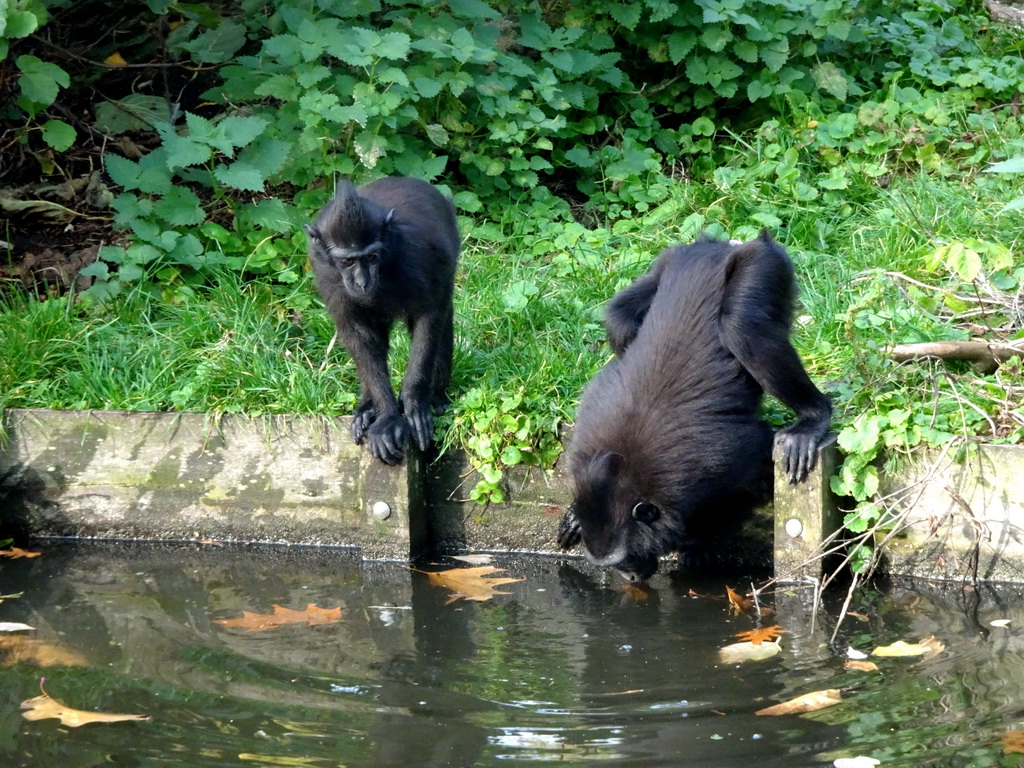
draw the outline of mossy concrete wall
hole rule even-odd
[[[891,572],[927,578],[957,580],[975,577],[988,580],[1024,582],[1024,445],[976,445],[959,459],[954,457],[954,452],[933,448],[915,454],[896,476],[886,479],[882,489],[896,512],[905,515],[902,530],[886,545],[887,567]]]
[[[365,558],[408,560],[426,552],[455,553],[470,550],[555,553],[557,525],[573,493],[563,460],[547,471],[525,467],[507,472],[504,504],[480,506],[467,498],[478,478],[463,453],[453,452],[431,462],[415,450],[399,468],[382,466],[349,439],[349,418],[102,412],[7,410],[3,417],[4,440],[0,447],[0,532],[18,528],[41,536],[278,542],[358,547]],[[886,482],[910,508],[909,526],[892,549],[891,572],[937,578],[960,578],[975,565],[980,578],[1024,580],[1024,447],[986,446],[962,465],[947,460],[937,472],[934,460],[922,459]],[[833,440],[822,447],[817,468],[806,481],[792,487],[777,466],[774,507],[757,510],[741,530],[713,548],[722,565],[775,566],[776,575],[785,581],[811,581],[821,574],[822,561],[814,559],[822,540],[841,525],[841,512],[827,482],[838,458]]]
[[[0,453],[0,492],[5,520],[43,536],[286,542],[360,547],[366,557],[408,559],[428,548],[424,517],[416,509],[423,506],[423,458],[417,454],[401,467],[386,467],[373,460],[348,437],[348,421],[296,416],[249,417],[230,415],[216,417],[186,413],[65,412],[41,410],[7,410],[4,415],[4,445]]]

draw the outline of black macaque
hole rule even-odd
[[[324,207],[313,226],[306,226],[315,284],[335,322],[339,339],[354,361],[360,383],[360,398],[350,430],[357,445],[366,441],[372,456],[389,465],[401,463],[408,437],[423,451],[433,438],[433,409],[446,406],[453,351],[453,289],[460,242],[453,203],[428,183],[416,178],[379,178],[358,189],[343,180],[334,199]],[[411,335],[410,353],[398,400],[393,390],[387,366],[390,330],[397,319],[404,319]]]
[[[560,523],[557,541],[564,550],[582,543],[591,562],[615,568],[631,581],[642,581],[657,572],[659,556],[678,549],[685,557],[699,562],[708,532],[725,517],[736,516],[771,498],[773,433],[758,411],[765,390],[797,413],[797,421],[774,435],[774,450],[783,456],[790,483],[802,481],[817,461],[817,450],[831,423],[832,403],[810,380],[789,340],[795,289],[794,269],[786,252],[765,232],[755,241],[737,244],[706,239],[662,251],[648,272],[614,296],[605,312],[605,326],[615,357],[587,386],[581,398],[569,457],[576,497]]]

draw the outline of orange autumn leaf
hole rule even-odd
[[[313,626],[336,622],[341,619],[341,608],[326,609],[320,608],[313,604],[308,604],[306,609],[301,611],[287,608],[277,605],[273,606],[274,610],[273,614],[261,614],[243,611],[243,618],[213,620],[215,624],[234,628],[239,628],[252,632],[264,631],[288,624],[305,624]]]
[[[622,586],[621,591],[626,598],[638,602],[646,602],[650,596],[650,591],[645,587],[630,583]]]
[[[44,679],[40,679],[40,686],[43,695],[21,702],[20,708],[27,710],[21,713],[25,719],[33,721],[51,718],[59,719],[62,724],[71,727],[77,727],[91,723],[106,723],[126,721],[149,721],[151,717],[144,715],[122,714],[113,714],[81,711],[69,708],[53,699],[47,694],[43,686]]]
[[[496,595],[510,594],[505,592],[499,592],[495,590],[496,586],[525,580],[521,578],[500,577],[496,578],[483,578],[491,574],[504,570],[493,566],[482,566],[469,568],[458,568],[434,572],[424,572],[432,584],[447,588],[454,593],[446,603],[447,604],[459,599],[482,601],[490,600]]]
[[[756,711],[755,715],[773,715],[796,714],[818,710],[840,703],[842,699],[839,689],[827,689],[809,693],[781,703]]]
[[[1024,754],[1024,731],[1010,731],[1003,734],[1002,738],[1004,754],[1019,753]]]
[[[773,641],[787,631],[776,625],[772,626],[764,627],[753,630],[738,632],[735,636],[740,638],[741,641],[749,642],[755,646],[765,641]]]
[[[55,666],[88,666],[89,662],[87,658],[75,651],[31,637],[23,635],[6,635],[0,637],[0,665],[7,666],[18,664],[25,664],[44,667]]]
[[[844,666],[847,669],[858,671],[878,671],[878,667],[874,662],[862,660],[850,659],[845,661]]]
[[[11,559],[26,558],[32,558],[40,556],[41,552],[30,552],[17,547],[12,546],[10,549],[4,550],[0,550],[0,556],[7,557]]]
[[[106,58],[103,63],[109,66],[116,67],[120,67],[127,66],[127,62],[119,52],[116,51]]]
[[[752,600],[743,596],[736,592],[728,586],[726,586],[727,595],[731,612],[740,613],[750,610],[754,605]]]

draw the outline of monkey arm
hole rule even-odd
[[[421,450],[427,450],[433,437],[433,398],[435,374],[440,348],[446,339],[445,322],[450,322],[450,315],[444,310],[451,302],[441,302],[441,310],[422,314],[411,319],[409,323],[412,341],[407,369],[403,379],[400,396],[404,409],[405,417],[409,424],[414,441]]]
[[[797,413],[797,422],[776,434],[774,451],[785,458],[787,474],[792,484],[803,480],[816,463],[818,447],[831,423],[832,403],[811,381],[790,341],[790,322],[795,284],[791,262],[782,248],[769,239],[762,238],[736,247],[728,258],[725,268],[725,281],[719,327],[723,343],[762,388]]]
[[[608,341],[617,356],[621,356],[635,338],[646,316],[660,281],[661,271],[653,269],[614,295],[606,307],[604,320]]]

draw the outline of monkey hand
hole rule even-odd
[[[804,480],[817,463],[818,450],[821,439],[817,429],[809,428],[798,423],[780,431],[775,435],[773,454],[774,459],[784,458],[786,474],[791,484],[795,484]]]
[[[350,429],[352,438],[357,445],[361,445],[364,442],[367,431],[376,419],[376,413],[371,401],[364,401],[359,405],[354,414]]]
[[[417,401],[409,401],[405,403],[405,416],[410,428],[413,441],[421,451],[426,451],[432,441],[434,430],[434,425],[432,407],[429,399]]]
[[[397,465],[402,461],[404,454],[404,447],[409,434],[409,426],[405,418],[398,412],[389,417],[381,416],[375,419],[366,432],[370,453],[377,459],[388,465]]]
[[[557,540],[558,546],[565,551],[572,548],[581,542],[580,524],[573,507],[569,507],[564,514],[558,527]]]

